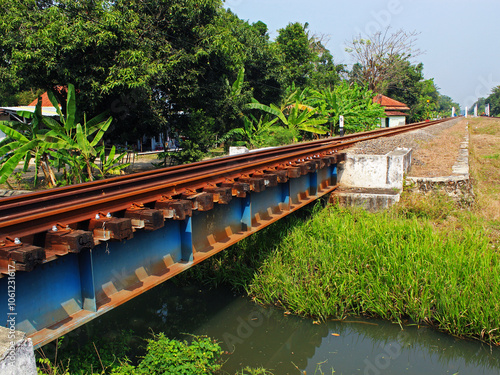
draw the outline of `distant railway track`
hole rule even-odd
[[[173,201],[189,199],[194,203],[203,192],[212,195],[210,199],[217,201],[217,194],[221,193],[220,189],[231,189],[232,194],[244,194],[245,190],[263,189],[270,179],[290,178],[308,168],[319,168],[322,163],[331,164],[340,151],[358,142],[375,138],[395,135],[440,123],[451,119],[443,119],[348,135],[341,138],[330,138],[258,151],[240,155],[218,158],[185,165],[177,166],[123,176],[0,199],[0,261],[0,269],[10,262],[9,251],[28,244],[44,248],[44,234],[60,224],[59,228],[70,228],[74,230],[88,230],[89,223],[97,214],[104,215],[109,213],[117,217],[123,217],[125,211],[133,207],[153,210],[159,201]],[[96,244],[100,239],[94,238]]]

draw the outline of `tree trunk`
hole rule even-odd
[[[90,164],[88,160],[86,160],[87,172],[89,177],[89,181],[93,181],[92,169],[91,168]]]
[[[56,180],[55,175],[51,168],[48,160],[48,156],[46,154],[42,156],[41,166],[44,174],[47,181],[48,182],[50,187],[54,187],[58,184]]]

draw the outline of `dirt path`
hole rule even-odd
[[[414,149],[412,157],[413,163],[409,175],[421,177],[431,177],[450,176],[452,173],[452,167],[456,162],[459,155],[460,143],[463,142],[467,134],[467,119],[462,119],[453,126],[442,131],[428,142],[424,142]]]

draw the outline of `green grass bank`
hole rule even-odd
[[[500,345],[500,263],[498,243],[489,233],[488,222],[468,211],[459,209],[447,198],[435,195],[426,197],[405,194],[401,203],[389,211],[372,214],[361,210],[317,205],[311,217],[307,212],[281,221],[204,263],[185,276],[207,281],[213,284],[228,283],[237,288],[245,288],[258,303],[277,305],[295,314],[323,319],[342,319],[350,315],[384,318],[404,324],[408,323],[429,324],[441,330],[457,336],[479,339],[494,345]]]
[[[441,330],[460,336],[477,338],[496,345],[500,344],[500,305],[498,301],[500,294],[500,262],[498,249],[491,240],[481,221],[468,212],[453,211],[444,198],[436,198],[424,207],[403,204],[393,211],[372,214],[359,210],[327,207],[319,211],[309,220],[295,226],[263,263],[248,288],[257,302],[278,305],[299,315],[341,319],[349,315],[376,316],[400,322],[410,321],[430,324]]]

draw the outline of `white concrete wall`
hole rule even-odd
[[[345,165],[339,167],[338,174],[339,180],[342,185],[348,187],[391,189],[395,189],[402,190],[404,174],[407,173],[411,164],[411,159],[412,149],[399,149],[399,148],[385,155],[351,154],[347,152]]]
[[[389,127],[399,126],[407,124],[406,123],[406,117],[404,116],[390,116],[389,119]]]

